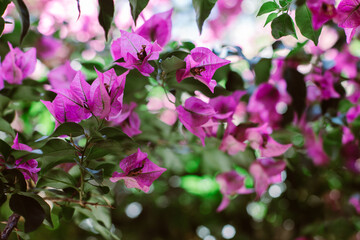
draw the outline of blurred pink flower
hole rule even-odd
[[[165,123],[169,125],[173,125],[177,120],[177,115],[176,108],[174,103],[175,101],[175,97],[171,93],[167,93],[167,97],[164,93],[161,97],[150,97],[147,106],[148,110],[151,112],[160,114],[160,120]]]
[[[336,0],[309,0],[306,2],[308,7],[312,13],[312,20],[313,26],[315,30],[319,29],[320,27],[328,21],[332,19],[336,16],[335,1]]]
[[[244,183],[245,177],[240,175],[234,170],[231,171],[227,172],[217,175],[216,180],[219,183],[220,187],[220,192],[222,193],[223,197],[222,201],[218,207],[216,211],[219,212],[224,210],[229,205],[230,201],[229,195],[230,196],[237,194],[249,194],[255,191],[252,189],[247,189]]]
[[[337,8],[337,20],[339,27],[340,27],[344,28],[347,39],[348,44],[349,43],[354,35],[358,32],[359,32],[360,20],[360,11],[359,4],[360,4],[358,0],[342,0],[339,4]]]
[[[70,61],[66,61],[65,64],[62,65],[56,68],[51,70],[48,74],[48,79],[53,89],[67,88],[69,89],[71,83],[75,77],[77,73],[70,65]],[[84,79],[85,77],[81,72],[78,74],[81,74]]]
[[[24,79],[32,73],[34,72],[36,64],[36,49],[32,48],[26,52],[22,52],[18,47],[14,49],[10,43],[8,43],[10,51],[5,57],[0,67],[2,78],[11,84],[21,84]]]
[[[123,179],[127,188],[136,188],[145,192],[148,192],[150,187],[154,180],[156,180],[166,169],[158,166],[152,162],[147,158],[147,154],[138,149],[137,152],[121,160],[119,165],[123,172],[124,173],[114,172],[109,181],[116,182]]]
[[[120,125],[124,133],[131,137],[139,134],[143,132],[140,129],[140,123],[141,125],[140,119],[138,115],[134,110],[137,106],[138,105],[134,102],[129,103],[131,104],[124,104],[123,103],[121,112],[117,115],[110,118],[109,121],[112,121],[113,126],[114,125]]]
[[[134,32],[149,41],[155,42],[155,41],[162,47],[164,47],[169,41],[171,37],[171,30],[172,28],[171,17],[173,10],[173,9],[168,10],[168,11],[160,13],[154,15],[149,19]]]
[[[353,206],[355,209],[358,215],[359,213],[360,215],[360,196],[359,194],[355,194],[351,196],[349,200],[349,204]]]
[[[249,171],[254,178],[255,186],[255,191],[257,194],[257,199],[258,199],[265,193],[267,189],[270,184],[278,183],[282,182],[281,172],[285,170],[286,164],[286,162],[282,160],[275,161],[274,159],[270,158],[260,158],[253,162],[250,167]]]
[[[43,60],[47,60],[55,56],[56,54],[61,48],[63,44],[59,39],[54,38],[50,36],[41,36],[36,43],[37,56],[41,59]]]
[[[304,135],[305,141],[305,146],[308,155],[315,165],[318,166],[327,165],[330,160],[326,153],[324,152],[323,145],[323,141],[321,135],[319,134],[316,136],[314,132],[310,126],[303,126],[302,129]]]
[[[206,134],[203,127],[211,118],[216,112],[212,106],[195,97],[189,97],[185,102],[184,107],[180,105],[176,109],[178,113],[179,120],[185,127],[187,129],[196,136],[199,137],[203,145],[205,145],[205,140]]]

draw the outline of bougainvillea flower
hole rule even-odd
[[[357,143],[353,142],[349,142],[347,143],[342,145],[341,148],[341,155],[343,160],[345,160],[345,164],[346,168],[355,173],[360,173],[360,150]]]
[[[360,196],[359,194],[355,194],[351,196],[349,200],[349,204],[351,204],[355,209],[358,215],[359,213],[360,215]]]
[[[251,189],[247,189],[244,183],[245,177],[240,175],[234,170],[220,174],[216,177],[216,181],[219,183],[220,187],[220,192],[222,193],[223,197],[222,201],[217,209],[217,212],[223,211],[229,204],[231,199],[228,197],[237,194],[249,194],[253,192],[255,190]]]
[[[120,60],[122,62],[116,62],[116,64],[128,69],[133,69],[135,68],[139,70],[139,72],[145,76],[147,76],[154,71],[154,68],[150,65],[148,61],[153,60],[157,60],[159,57],[159,53],[162,49],[157,42],[151,43],[140,35],[133,33],[131,33],[121,30],[121,37],[113,42],[111,46],[111,51],[114,61]]]
[[[281,172],[284,171],[284,170],[286,166],[286,162],[281,160],[275,161],[274,159],[270,158],[260,158],[253,162],[250,167],[249,171],[254,178],[255,186],[255,191],[257,194],[257,198],[259,198],[265,193],[267,189],[270,184],[278,183],[282,182]]]
[[[358,72],[357,69],[357,63],[359,62],[359,58],[355,56],[352,55],[349,50],[348,47],[344,47],[338,54],[335,58],[335,64],[333,68],[331,69],[340,74],[340,73],[344,72],[347,76],[349,78],[354,78],[356,77]]]
[[[70,65],[70,61],[66,61],[64,64],[58,67],[51,70],[48,75],[48,79],[53,89],[67,88],[69,89],[71,83],[75,77],[77,73]],[[81,77],[85,78],[85,75]],[[81,72],[79,73],[83,75]]]
[[[335,1],[336,0],[309,0],[306,2],[309,9],[312,13],[312,20],[313,26],[315,30],[319,29],[323,24],[332,19],[336,16]]]
[[[162,96],[158,97],[150,97],[148,102],[147,107],[150,112],[156,113],[160,113],[160,120],[165,123],[169,125],[173,125],[177,120],[177,116],[176,107],[174,103],[175,101],[175,97],[172,93],[167,93],[167,97],[164,93]]]
[[[199,137],[203,145],[205,145],[205,140],[206,134],[202,126],[207,123],[216,112],[212,106],[195,97],[189,97],[185,102],[184,106],[178,106],[176,110],[177,110],[180,122],[192,133],[198,137]]]
[[[308,86],[307,91],[307,98],[311,101],[319,100],[317,101],[326,100],[332,98],[338,98],[340,97],[339,93],[337,93],[334,87],[334,83],[336,82],[336,79],[330,71],[326,71],[324,74],[320,68],[314,68],[313,72],[307,75],[305,78],[306,81],[310,81],[315,85],[311,86]]]
[[[55,127],[59,126],[61,123],[68,122],[73,122],[78,123],[82,120],[89,118],[91,115],[89,112],[79,107],[78,105],[62,95],[57,95],[53,101],[52,102],[48,101],[45,101],[41,100],[42,103],[47,107],[48,111],[52,114],[55,119]]]
[[[118,115],[122,109],[123,105],[123,98],[126,80],[126,77],[129,72],[130,71],[127,71],[119,76],[117,76],[115,70],[111,69],[104,73],[97,72],[99,77],[99,81],[95,80],[91,86],[91,90],[94,88],[93,85],[98,86],[100,82],[104,82],[103,83],[105,87],[106,91],[110,98],[110,111],[108,115],[107,119]],[[92,94],[92,91],[89,93]],[[92,95],[91,98],[93,99]]]
[[[26,180],[31,178],[34,182],[37,182],[38,177],[37,173],[41,170],[38,167],[37,169],[38,163],[35,159],[31,159],[27,161],[23,161],[22,159],[17,159],[12,167],[20,170],[24,176]],[[19,143],[18,138],[18,134],[17,134],[13,142],[12,149],[19,150],[28,151],[32,151],[32,148],[27,145]],[[1,164],[5,162],[5,160],[0,154],[0,162]]]
[[[137,152],[125,158],[121,161],[119,165],[123,172],[124,173],[114,172],[109,181],[116,182],[123,179],[127,188],[136,188],[148,193],[150,187],[154,180],[156,180],[166,169],[158,166],[152,162],[147,158],[147,153],[142,152],[139,148]]]
[[[24,79],[32,73],[34,72],[36,64],[36,49],[32,48],[26,52],[22,52],[18,47],[14,49],[10,43],[8,43],[10,51],[5,57],[1,65],[1,70],[2,78],[11,84],[21,84]]]
[[[305,143],[305,147],[307,151],[308,156],[312,159],[313,163],[318,166],[325,165],[327,164],[330,160],[326,153],[324,152],[323,147],[323,141],[320,135],[316,136],[314,132],[310,126],[305,126],[303,130]]]
[[[61,49],[62,45],[63,45],[61,41],[55,38],[48,36],[44,36],[40,37],[36,44],[37,54],[39,58],[46,60],[51,58],[54,57],[58,50],[59,51]]]
[[[260,151],[260,157],[272,157],[279,156],[286,152],[293,144],[281,144],[275,141],[270,135],[272,131],[269,127],[268,124],[264,124],[256,128],[256,124],[250,123],[246,123],[236,126],[230,122],[228,125],[224,135],[224,137],[220,146],[220,150],[227,152],[231,155],[235,155],[240,151],[244,151],[246,147],[248,142],[253,149]]]
[[[191,54],[187,56],[184,60],[186,63],[186,69],[181,69],[177,70],[176,74],[176,78],[179,83],[184,79],[189,77],[193,77],[203,83],[213,92],[215,87],[218,83],[214,80],[211,80],[216,70],[221,67],[230,63],[230,61],[222,59],[213,53],[210,49],[202,47],[198,47],[191,50]]]
[[[172,28],[171,17],[173,10],[174,9],[170,9],[170,10],[160,13],[154,15],[149,19],[134,32],[147,40],[153,42],[157,41],[158,44],[162,47],[166,45],[169,41],[171,37],[171,30]]]
[[[346,115],[347,123],[352,123],[360,114],[360,105],[357,105],[352,107],[347,111]]]
[[[278,89],[273,85],[269,83],[261,83],[251,96],[249,100],[249,103],[247,107],[248,112],[252,113],[252,120],[255,121],[255,117],[259,117],[260,123],[268,123],[272,126],[277,124],[281,119],[281,115],[277,111],[276,106],[281,100],[281,95]]]
[[[52,91],[58,94],[63,96],[75,104],[74,106],[77,106],[78,110],[79,111],[83,112],[82,116],[88,116],[84,119],[86,119],[91,116],[91,110],[89,106],[90,100],[90,84],[86,82],[85,77],[80,73],[82,72],[78,72],[73,80],[70,85],[70,89],[53,89]]]
[[[134,110],[137,106],[136,102],[131,102],[129,106],[129,104],[123,104],[121,112],[116,116],[110,118],[109,120],[112,121],[113,125],[120,125],[124,133],[131,137],[139,134],[143,132],[140,130],[140,126],[141,122],[140,119],[138,115]]]
[[[342,0],[339,4],[337,10],[337,20],[339,27],[340,27],[344,28],[347,38],[347,42],[349,43],[354,35],[358,30],[359,25],[360,27],[360,10],[359,6],[360,2],[357,0]]]
[[[239,102],[241,97],[247,92],[243,91],[235,91],[232,95],[228,96],[220,96],[213,98],[210,99],[209,104],[215,109],[216,113],[213,117],[214,118],[218,120],[224,120],[229,119],[231,120],[234,113]]]

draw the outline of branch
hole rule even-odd
[[[13,213],[9,218],[7,224],[4,229],[1,233],[1,235],[0,239],[2,240],[6,240],[10,237],[9,236],[15,227],[16,227],[20,217],[20,215]]]
[[[115,209],[116,208],[110,205],[106,205],[92,202],[87,202],[74,199],[68,198],[59,198],[45,197],[44,200],[47,200],[55,202],[67,202],[76,203],[82,206],[82,207],[86,207],[86,205],[96,206],[105,207],[113,209]],[[2,240],[1,238],[0,240]]]

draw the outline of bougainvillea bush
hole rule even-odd
[[[264,1],[242,0],[203,0],[183,1],[155,0],[0,0],[0,139],[0,239],[296,239],[359,239],[360,233],[360,104],[360,57],[360,0],[284,0]]]

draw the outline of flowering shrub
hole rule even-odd
[[[66,221],[71,221],[73,231],[79,233],[73,240],[90,236],[111,239],[195,239],[235,238],[245,239],[358,239],[360,222],[359,185],[360,160],[359,51],[360,2],[355,0],[266,1],[255,10],[266,35],[272,37],[268,45],[252,54],[243,46],[227,43],[225,34],[233,34],[234,25],[251,4],[249,0],[192,0],[191,10],[195,10],[197,28],[204,38],[200,40],[186,41],[174,35],[184,17],[183,6],[164,0],[145,0],[115,1],[111,0],[62,2],[57,0],[0,0],[0,130],[0,216],[5,222],[0,235],[2,240],[10,237],[38,239],[58,231],[61,239],[71,238],[61,231]],[[143,216],[132,222],[126,218],[137,218],[145,206]]]

